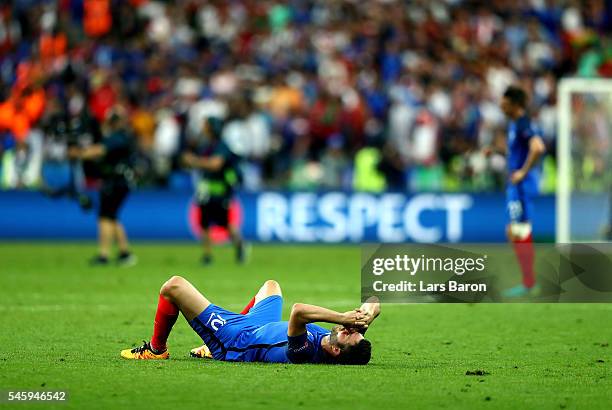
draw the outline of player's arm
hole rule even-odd
[[[516,184],[522,181],[530,170],[532,169],[540,158],[546,151],[545,145],[541,137],[537,135],[535,135],[529,139],[529,148],[528,155],[522,167],[511,175],[511,179],[512,183]]]
[[[184,164],[188,167],[202,170],[207,171],[215,172],[221,170],[225,163],[225,158],[220,155],[216,155],[205,157],[200,157],[190,152],[184,153],[182,159]]]
[[[101,144],[96,144],[83,148],[79,147],[70,147],[68,151],[68,156],[73,159],[90,160],[95,160],[101,158],[105,155],[107,151],[105,145]]]
[[[365,301],[358,310],[362,312],[365,316],[366,322],[366,326],[359,328],[359,332],[363,334],[368,329],[370,324],[379,316],[381,308],[379,307],[381,306],[379,300],[376,296],[372,296]]]
[[[306,324],[316,322],[324,322],[338,324],[348,327],[362,328],[367,326],[366,319],[366,315],[358,309],[342,313],[318,306],[299,303],[295,303],[292,308],[288,325],[288,337],[298,336],[306,333]]]

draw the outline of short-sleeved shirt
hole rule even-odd
[[[287,337],[288,321],[279,321],[266,324],[253,330],[243,332],[229,347],[225,360],[236,361],[282,363],[320,363],[324,361],[324,354],[321,344],[323,338],[330,334],[329,330],[315,324],[306,324],[306,333],[295,337]]]
[[[196,195],[197,202],[203,203],[213,199],[217,200],[224,199],[229,199],[233,194],[235,188],[238,182],[238,177],[236,165],[236,157],[224,142],[218,141],[198,151],[199,155],[205,157],[223,157],[223,165],[219,171],[199,171]]]
[[[521,169],[525,163],[528,157],[530,141],[532,137],[540,134],[537,129],[528,116],[524,115],[516,120],[509,123],[507,135],[508,149],[508,171],[511,172]],[[525,180],[539,180],[541,164],[536,164],[528,173]]]
[[[128,178],[127,174],[129,171],[133,153],[132,141],[127,133],[123,131],[116,131],[104,139],[102,142],[106,152],[100,163],[100,167],[101,175],[104,180],[119,181],[126,181]]]
[[[533,216],[533,198],[538,195],[541,170],[541,164],[536,164],[527,174],[523,180],[517,184],[513,184],[509,182],[506,191],[506,198],[507,216],[509,222],[527,222],[531,220]],[[508,171],[510,176],[513,172],[522,168],[526,161],[529,153],[529,146],[531,138],[541,133],[533,123],[528,116],[524,115],[516,120],[509,123],[507,136],[508,154]]]

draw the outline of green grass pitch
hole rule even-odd
[[[199,344],[199,338],[181,317],[169,339],[171,361],[137,362],[122,360],[118,351],[150,338],[158,291],[164,280],[175,273],[187,277],[213,302],[230,309],[240,310],[266,278],[280,281],[285,299],[284,315],[285,319],[293,302],[313,303],[344,311],[359,305],[359,247],[287,246],[255,246],[249,265],[235,266],[230,248],[217,248],[213,267],[200,267],[197,244],[137,244],[134,249],[141,262],[130,269],[88,267],[85,260],[95,253],[95,243],[5,244],[0,244],[0,303],[0,389],[68,389],[69,402],[55,407],[67,409],[148,408],[246,409],[357,408],[387,409],[422,408],[527,408],[548,409],[571,408],[608,408],[612,402],[611,341],[612,304],[383,305],[381,316],[367,334],[373,345],[373,359],[367,367],[304,365],[239,364],[199,360],[188,357],[188,350]],[[49,404],[17,404],[13,408],[48,408]],[[474,370],[485,370],[485,375],[465,375]],[[0,409],[12,406],[0,403]]]

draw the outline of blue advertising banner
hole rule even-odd
[[[503,194],[425,193],[410,195],[395,193],[374,194],[343,192],[267,192],[240,193],[232,210],[232,219],[240,224],[245,238],[251,241],[272,242],[321,242],[325,243],[348,242],[426,242],[504,242],[506,220]],[[0,191],[0,239],[92,239],[96,237],[96,212],[83,213],[75,202],[68,199],[52,199],[35,192]],[[120,215],[132,239],[178,240],[195,239],[199,234],[199,209],[193,205],[189,192],[163,191],[139,191],[131,193]],[[554,238],[554,196],[542,196],[537,199],[533,230],[537,238]]]
[[[266,192],[256,194],[242,194],[241,199],[244,221],[242,229],[246,237],[264,241],[299,242],[382,242],[386,243],[403,242],[504,242],[506,219],[504,194],[423,193],[408,196],[400,193],[379,194],[334,192],[320,193],[294,193]],[[536,237],[554,238],[554,196],[545,196],[537,198],[534,231]]]
[[[0,191],[0,238],[9,239],[96,239],[97,230],[96,209],[86,212],[82,211],[76,202],[67,198],[50,198],[38,192]],[[136,239],[187,239],[192,238],[189,221],[191,198],[190,194],[165,191],[138,191],[130,194],[120,214],[120,218],[124,223],[129,236]]]

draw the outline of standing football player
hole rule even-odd
[[[535,280],[534,263],[535,255],[532,236],[533,200],[538,195],[540,174],[540,159],[545,152],[545,145],[540,135],[529,117],[527,109],[527,94],[523,89],[511,85],[504,93],[501,104],[501,109],[508,118],[507,143],[509,179],[506,192],[506,203],[509,222],[506,230],[509,241],[513,243],[513,247],[522,272],[522,283],[503,292],[505,297],[518,297],[527,296],[535,292]]]
[[[199,175],[196,190],[196,200],[201,210],[200,221],[202,232],[202,239],[203,251],[202,264],[207,265],[212,263],[210,228],[213,224],[228,229],[232,241],[236,249],[236,259],[238,263],[243,263],[245,259],[244,245],[238,228],[229,224],[229,208],[238,180],[238,176],[235,164],[235,156],[221,139],[221,135],[223,127],[223,120],[213,117],[204,120],[203,132],[207,140],[205,146],[197,153],[189,152],[183,153],[182,160],[184,165],[197,171]]]

